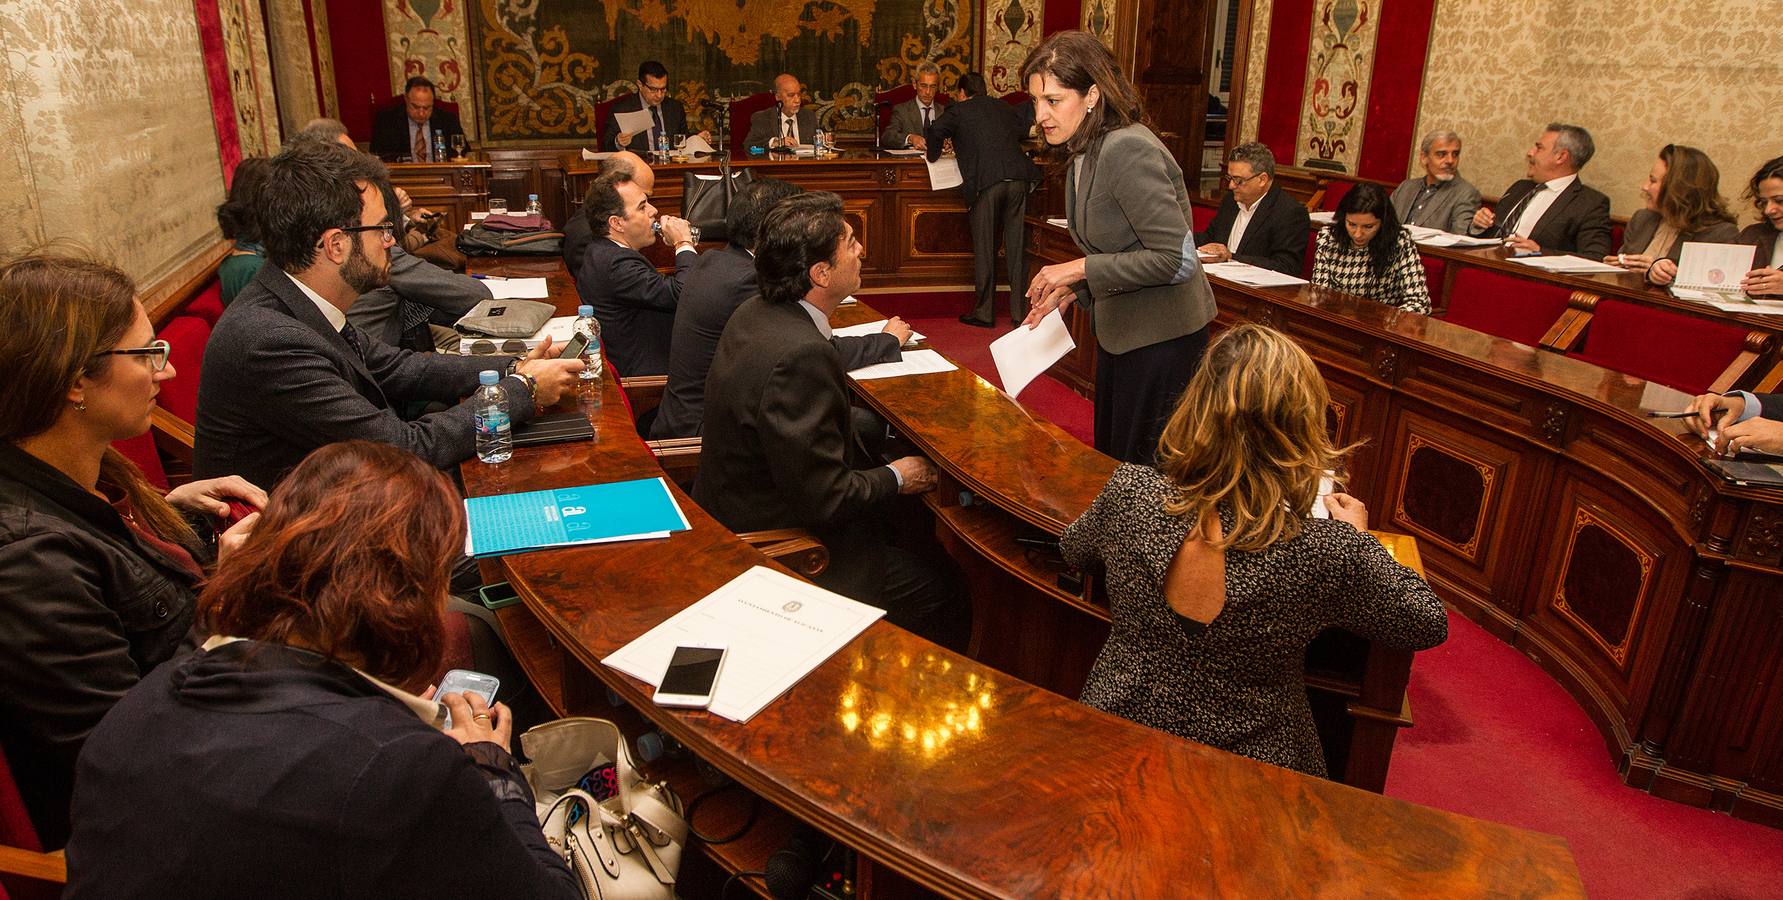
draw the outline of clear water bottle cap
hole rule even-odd
[[[580,317],[593,317],[593,306],[586,304],[577,306],[577,315]]]
[[[535,193],[528,195],[529,200],[537,200],[539,195]]]
[[[483,385],[494,385],[499,383],[500,376],[495,370],[484,370],[479,373],[479,383]]]

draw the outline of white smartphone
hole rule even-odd
[[[707,646],[678,646],[675,651],[653,698],[658,705],[702,709],[708,707],[727,652],[725,647]]]
[[[451,693],[470,693],[480,695],[488,706],[493,706],[500,679],[493,676],[465,669],[452,669],[443,677],[434,695],[436,699],[442,701],[445,696]],[[445,727],[449,730],[452,726],[449,710],[446,715]]]

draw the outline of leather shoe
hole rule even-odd
[[[976,318],[970,315],[961,315],[958,320],[963,324],[975,327],[984,328],[993,328],[995,323]]]

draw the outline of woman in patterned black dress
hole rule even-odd
[[[1431,309],[1427,278],[1417,246],[1407,230],[1400,225],[1386,188],[1366,182],[1355,185],[1340,201],[1332,223],[1321,230],[1317,239],[1312,284],[1365,297],[1412,312],[1428,314]]]
[[[1340,626],[1371,640],[1409,649],[1426,649],[1447,639],[1447,618],[1441,602],[1415,573],[1397,563],[1366,529],[1366,511],[1356,498],[1334,493],[1321,502],[1332,518],[1312,517],[1322,475],[1339,469],[1346,451],[1333,447],[1324,429],[1328,392],[1310,357],[1284,335],[1260,325],[1241,325],[1217,338],[1172,415],[1158,446],[1159,469],[1122,464],[1089,510],[1066,530],[1060,546],[1072,565],[1104,564],[1113,617],[1111,632],[1087,680],[1081,701],[1131,720],[1252,758],[1323,777],[1327,771],[1302,680],[1305,648],[1325,627]]]

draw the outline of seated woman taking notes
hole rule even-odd
[[[1332,223],[1321,230],[1318,238],[1312,280],[1313,284],[1365,297],[1412,312],[1428,314],[1431,308],[1426,274],[1415,242],[1399,222],[1386,190],[1377,184],[1365,182],[1358,184],[1341,198]]]
[[[1625,231],[1622,252],[1604,258],[1604,262],[1643,274],[1653,285],[1668,286],[1676,278],[1679,259],[1685,242],[1732,243],[1738,234],[1734,219],[1719,191],[1719,170],[1702,150],[1682,145],[1668,145],[1661,149],[1640,191],[1646,206],[1632,215]]]
[[[1346,451],[1333,447],[1325,432],[1326,386],[1310,358],[1295,343],[1272,329],[1245,323],[1216,338],[1176,407],[1158,444],[1159,469],[1121,464],[1094,504],[1062,535],[1061,550],[1072,565],[1104,564],[1113,617],[1110,635],[1087,679],[1082,702],[1152,727],[1272,764],[1323,777],[1326,766],[1302,679],[1308,644],[1326,627],[1340,626],[1369,639],[1412,650],[1433,647],[1447,638],[1447,613],[1429,587],[1366,532],[1366,511],[1358,500],[1340,493],[1323,499],[1332,519],[1311,518],[1323,473],[1337,470]]]

